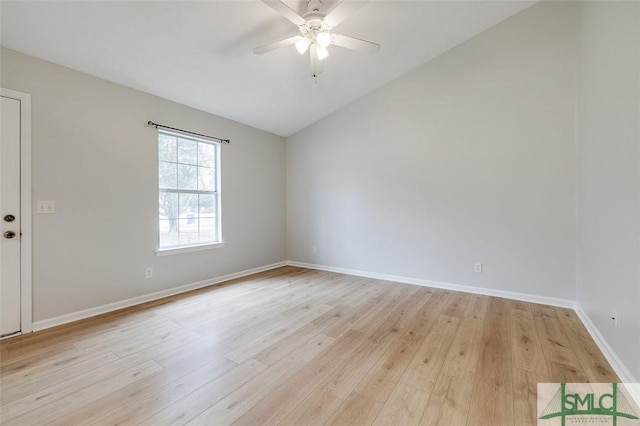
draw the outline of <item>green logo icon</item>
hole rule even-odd
[[[561,383],[546,407],[541,413],[538,420],[545,420],[559,418],[562,426],[566,424],[567,418],[570,418],[572,424],[593,424],[595,416],[607,416],[607,419],[600,417],[601,420],[611,420],[613,426],[617,426],[619,419],[639,420],[637,407],[626,398],[624,393],[619,390],[618,383],[606,384],[606,389],[597,389],[595,384],[570,384],[572,389],[568,389],[566,383]],[[540,396],[541,385],[546,384],[539,384],[538,388]],[[541,426],[545,422],[539,422]]]

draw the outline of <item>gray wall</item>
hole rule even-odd
[[[574,3],[541,3],[524,11],[287,139],[287,172],[288,256],[290,260],[387,274],[568,299],[575,299],[575,60],[576,11]],[[484,262],[484,273],[473,273],[474,262]]]
[[[35,322],[149,293],[270,264],[285,260],[285,142],[282,138],[224,119],[12,51],[1,49],[1,87],[32,94],[32,140],[33,200],[56,200],[56,215],[33,215],[33,303]],[[233,144],[222,146],[222,174],[223,230],[226,247],[206,251],[158,257],[154,254],[157,238],[157,132],[144,124],[149,120],[231,139]],[[144,268],[154,267],[154,278],[144,280]]]
[[[579,6],[578,129],[577,231],[577,301],[633,375],[640,381],[640,153],[640,6],[637,2],[583,2]],[[613,326],[612,316],[619,318],[619,329]]]

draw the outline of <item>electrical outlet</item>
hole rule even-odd
[[[611,319],[612,319],[612,324],[615,329],[619,328],[619,319],[617,314],[614,314]]]
[[[152,278],[153,276],[153,268],[149,267],[145,269],[145,278],[148,279]]]
[[[483,264],[481,263],[475,263],[474,266],[474,270],[476,273],[480,273],[483,272]]]

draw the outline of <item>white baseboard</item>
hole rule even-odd
[[[401,276],[390,275],[321,265],[304,263],[302,262],[288,261],[287,264],[291,266],[334,272],[363,277],[423,286],[468,293],[478,294],[535,303],[574,309],[576,305],[574,301],[567,299],[556,298],[529,294],[462,285]]]
[[[575,310],[578,316],[581,320],[597,345],[622,382],[627,383],[638,383],[638,381],[619,358],[587,314],[578,306]],[[640,405],[640,394],[637,400]]]
[[[106,313],[197,289],[284,266],[292,266],[326,271],[364,277],[457,291],[505,298],[568,308],[575,308],[575,302],[563,299],[475,287],[457,284],[445,283],[414,278],[391,275],[313,264],[291,261],[284,261],[193,283],[132,298],[51,318],[33,323],[33,331],[38,331]]]
[[[242,271],[173,288],[152,293],[120,301],[63,315],[45,320],[37,321],[33,323],[33,331],[38,331],[83,319],[114,311],[140,304],[175,295],[197,289],[225,282],[234,279],[277,268],[288,265],[286,261],[272,264]]]

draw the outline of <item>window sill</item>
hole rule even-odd
[[[198,245],[182,247],[176,247],[159,249],[155,250],[156,256],[165,256],[186,253],[191,252],[202,251],[211,249],[220,248],[225,246],[225,242],[218,242],[220,243],[215,243]]]

